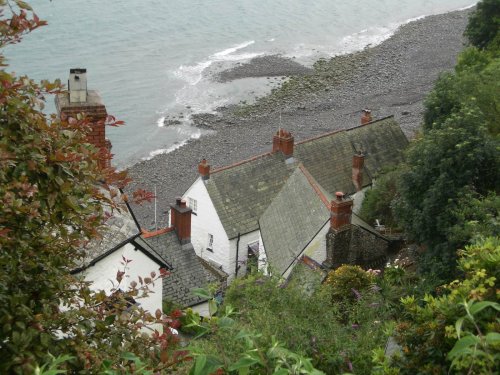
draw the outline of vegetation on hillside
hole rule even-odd
[[[61,90],[60,83],[36,83],[27,77],[17,77],[5,70],[5,60],[0,52],[0,227],[0,373],[19,374],[93,373],[114,374],[144,374],[177,372],[195,374],[401,374],[491,374],[500,372],[499,274],[500,252],[498,213],[499,147],[498,128],[499,16],[500,0],[480,1],[466,32],[472,45],[462,53],[454,72],[442,75],[428,99],[422,133],[409,147],[405,166],[383,177],[368,195],[362,212],[371,220],[381,217],[387,224],[399,226],[423,249],[418,273],[403,269],[397,260],[381,274],[346,265],[328,274],[324,283],[309,284],[297,277],[284,286],[283,281],[256,274],[235,281],[227,291],[223,305],[210,301],[211,317],[204,320],[191,311],[148,314],[127,302],[129,297],[138,298],[148,293],[148,285],[166,274],[152,275],[129,290],[111,295],[91,291],[89,285],[69,273],[83,256],[82,246],[105,228],[103,206],[118,211],[123,203],[115,200],[112,185],[121,186],[127,182],[126,176],[110,168],[100,169],[96,160],[109,157],[86,142],[86,119],[60,119],[42,114],[44,95]],[[44,25],[23,1],[0,1],[0,47],[19,42],[24,34]],[[182,325],[182,329],[194,339],[182,351],[170,328]],[[113,277],[118,293],[129,261],[123,258],[123,270]],[[144,334],[145,325],[162,325],[162,333]],[[119,124],[110,117],[110,126]]]

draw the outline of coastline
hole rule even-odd
[[[314,72],[308,74],[291,59],[273,56],[265,56],[222,72],[222,77],[228,81],[246,77],[264,76],[285,83],[269,95],[258,99],[255,104],[234,106],[221,108],[217,114],[201,114],[193,116],[194,123],[197,127],[216,130],[211,134],[187,142],[184,146],[173,151],[136,164],[129,168],[129,174],[133,181],[125,191],[130,192],[139,188],[157,192],[157,207],[158,227],[166,225],[166,213],[177,195],[181,195],[196,179],[198,162],[205,157],[213,168],[227,165],[270,150],[273,132],[280,126],[293,133],[296,142],[330,131],[358,125],[361,108],[370,108],[375,119],[393,114],[409,139],[414,136],[421,122],[423,113],[423,101],[441,72],[452,69],[464,44],[463,34],[471,8],[443,14],[428,16],[403,25],[391,37],[380,44],[354,53],[316,61]],[[132,206],[141,226],[148,229],[154,226],[154,203]],[[286,80],[281,78],[288,74],[300,74]]]

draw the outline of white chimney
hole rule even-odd
[[[70,69],[70,74],[68,82],[68,86],[70,101],[70,103],[79,103],[87,101],[87,86],[86,69],[76,68],[74,69]]]

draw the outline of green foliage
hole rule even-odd
[[[441,296],[435,297],[428,294],[423,300],[423,305],[415,297],[407,297],[402,300],[405,311],[404,319],[397,327],[397,339],[402,347],[403,357],[397,360],[394,366],[401,368],[403,374],[426,373],[432,374],[441,373],[460,373],[467,370],[475,374],[491,374],[499,371],[500,346],[498,342],[498,334],[500,323],[497,318],[499,306],[498,301],[498,292],[500,272],[500,238],[487,238],[474,245],[469,246],[460,253],[459,268],[465,275],[464,279],[455,281],[443,287]]]
[[[273,337],[269,343],[260,340],[261,335],[241,329],[233,318],[234,314],[233,308],[228,305],[222,310],[214,307],[208,318],[201,319],[195,315],[190,315],[191,320],[188,325],[196,331],[202,333],[197,336],[211,335],[215,344],[216,350],[210,350],[193,342],[189,349],[195,360],[190,370],[189,375],[201,375],[213,373],[222,374],[228,372],[237,373],[243,375],[250,374],[303,374],[320,375],[324,373],[314,368],[310,359],[304,357],[287,349]],[[197,290],[198,295],[208,295],[208,291]],[[209,301],[218,306],[213,298]]]
[[[500,113],[500,105],[498,93],[500,89],[500,84],[497,78],[500,74],[500,57],[493,58],[491,53],[480,51],[474,48],[469,48],[462,52],[454,73],[445,73],[441,75],[432,91],[426,99],[423,128],[425,132],[434,129],[443,127],[449,117],[462,111],[472,105],[480,112],[483,118],[483,124],[491,135],[496,136],[500,131],[498,120]]]
[[[427,256],[434,259],[429,263],[445,267],[439,272],[449,272],[453,268],[454,252],[456,248],[464,244],[450,242],[458,237],[447,237],[455,223],[457,201],[465,191],[473,191],[483,195],[496,188],[498,184],[500,166],[497,142],[490,138],[483,126],[484,119],[479,110],[472,106],[448,117],[440,128],[432,129],[421,138],[413,142],[407,153],[407,161],[409,168],[402,173],[398,188],[400,195],[395,204],[396,215],[402,222],[409,235],[415,240],[428,246]]]
[[[500,28],[500,0],[482,0],[477,4],[477,8],[471,15],[464,35],[469,39],[470,43],[475,46],[482,49],[487,48],[498,35]]]
[[[266,348],[272,347],[274,341],[279,342],[289,350],[303,357],[310,358],[314,367],[326,373],[337,374],[349,372],[362,373],[370,373],[372,368],[372,348],[384,346],[387,335],[384,323],[387,316],[382,296],[375,287],[371,290],[366,290],[353,300],[350,297],[341,303],[332,303],[332,288],[328,285],[320,288],[310,296],[301,286],[290,283],[285,287],[281,287],[278,280],[260,275],[253,275],[245,279],[238,279],[233,282],[227,291],[225,303],[233,306],[238,312],[234,322],[240,330],[260,333],[255,339],[255,346]],[[223,355],[230,364],[238,360],[238,356],[245,347],[242,343],[234,339],[234,333],[228,335],[221,330],[199,343],[202,352]],[[349,296],[354,295],[353,291],[349,289]]]
[[[397,184],[402,170],[396,169],[381,175],[377,180],[373,188],[367,191],[366,195],[363,201],[362,207],[359,214],[369,223],[374,224],[377,219],[387,227],[397,229],[399,225],[398,221],[394,218],[392,210],[392,203],[397,196]]]
[[[47,116],[42,113],[45,95],[62,91],[60,83],[35,82],[27,77],[18,77],[7,72],[3,54],[0,52],[0,212],[0,373],[17,374],[74,372],[87,373],[95,372],[107,363],[109,369],[123,372],[131,370],[130,359],[121,357],[121,352],[131,352],[143,361],[148,368],[157,371],[175,366],[182,356],[177,351],[177,340],[168,328],[176,323],[158,311],[153,316],[136,306],[130,306],[130,298],[139,299],[149,293],[149,286],[161,276],[151,275],[128,289],[123,283],[129,260],[123,259],[123,269],[117,273],[112,295],[90,289],[89,284],[71,275],[70,271],[80,265],[85,256],[84,247],[90,240],[97,238],[104,229],[104,207],[108,213],[123,209],[123,202],[117,198],[117,187],[122,187],[127,181],[125,173],[118,173],[112,168],[101,168],[98,162],[110,157],[86,142],[90,124],[85,118],[60,120],[55,115]],[[19,42],[22,36],[44,24],[23,1],[3,1],[0,5],[0,47]],[[164,333],[152,331],[148,336],[142,331],[153,324]],[[108,125],[119,125],[119,121],[112,120]]]
[[[374,275],[365,271],[360,266],[347,265],[343,265],[338,268],[330,272],[325,282],[325,285],[330,287],[332,302],[341,302],[347,300],[354,300],[359,298],[359,294],[366,291],[375,281]]]

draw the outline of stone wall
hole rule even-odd
[[[355,225],[351,225],[340,230],[330,229],[326,236],[327,258],[324,265],[331,268],[336,268],[344,264],[358,265],[366,269],[378,269],[383,268],[387,260],[387,253],[389,246],[389,242],[380,236],[367,230]]]

